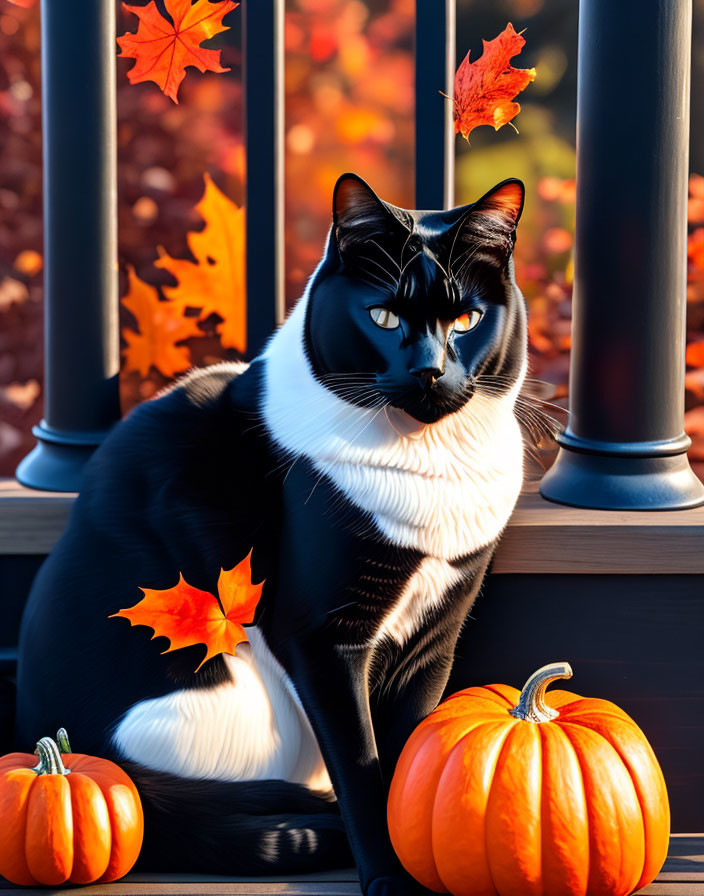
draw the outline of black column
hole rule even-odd
[[[683,431],[689,98],[692,0],[580,0],[577,147],[577,214],[569,427],[558,440],[561,446],[557,461],[542,481],[541,494],[552,501],[580,506],[609,509],[666,509],[692,506],[704,502],[704,488],[690,470],[685,453],[690,441]]]
[[[284,92],[284,51],[283,46],[284,0],[245,0],[242,4],[243,22],[244,94],[244,124],[246,152],[246,279],[247,309],[247,356],[251,358],[257,354],[275,327],[283,320],[285,312],[284,283],[284,151],[283,146],[285,101]]]
[[[415,204],[417,209],[438,209],[451,208],[454,204],[454,161],[455,139],[452,102],[440,95],[439,90],[449,97],[453,97],[456,53],[455,48],[455,0],[416,0],[415,89],[416,110],[415,117]]]
[[[119,363],[116,210],[115,0],[42,0],[42,106],[43,112],[45,343],[44,418],[34,431],[39,443],[18,467],[17,478],[26,486],[68,492],[79,488],[83,466],[110,427],[120,416],[118,379]]]

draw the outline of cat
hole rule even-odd
[[[409,211],[384,202],[359,176],[340,176],[333,194],[333,222],[322,259],[293,312],[251,364],[226,363],[193,372],[119,423],[90,461],[66,531],[38,574],[23,616],[20,645],[16,742],[24,749],[61,725],[67,728],[75,750],[111,757],[132,775],[144,801],[146,830],[140,868],[234,874],[297,872],[344,866],[354,857],[366,896],[395,896],[416,891],[393,853],[387,831],[385,803],[396,760],[411,731],[437,706],[449,676],[455,643],[522,486],[523,448],[515,402],[526,371],[526,308],[514,276],[512,253],[525,193],[520,180],[503,181],[475,203],[446,211]],[[190,584],[215,594],[218,572],[239,563],[252,549],[253,581],[266,580],[254,623],[234,656],[219,655],[193,674],[204,654],[201,644],[162,654],[169,642],[111,615],[138,602],[141,588],[168,589],[183,575]]]

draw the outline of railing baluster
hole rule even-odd
[[[570,424],[560,441],[560,456],[542,482],[541,494],[556,502],[607,509],[666,509],[692,506],[704,502],[704,489],[689,467],[685,453],[690,442],[683,431],[687,190],[689,130],[689,92],[692,0],[582,0],[580,6],[577,152],[578,175],[575,286],[570,384]],[[615,86],[624,101],[615,101]]]
[[[244,113],[246,152],[246,237],[247,355],[251,358],[257,354],[274,328],[283,320],[285,310],[284,287],[284,52],[283,48],[284,0],[243,0]]]
[[[440,95],[439,90],[451,98],[453,94],[456,54],[455,47],[455,0],[416,0],[415,101],[415,204],[417,209],[436,209],[451,208],[454,204],[454,162],[455,140],[452,102]]]
[[[42,0],[42,93],[44,160],[45,339],[44,418],[34,431],[39,443],[18,467],[17,478],[28,487],[71,492],[79,488],[83,466],[120,413],[118,381],[119,361],[117,263],[115,29],[115,0]]]

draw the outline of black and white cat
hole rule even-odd
[[[383,202],[359,177],[344,174],[335,188],[333,224],[323,259],[293,313],[251,365],[225,364],[195,372],[118,425],[90,462],[66,532],[36,579],[23,619],[18,680],[17,743],[25,749],[49,731],[65,725],[77,750],[110,756],[127,768],[142,794],[147,819],[142,867],[233,874],[312,870],[349,863],[348,842],[366,894],[405,894],[414,890],[391,850],[386,823],[386,795],[396,760],[410,732],[437,705],[447,681],[457,638],[522,485],[522,440],[514,406],[526,369],[526,311],[513,275],[512,251],[524,196],[520,181],[504,181],[474,204],[443,212],[406,211]],[[216,656],[193,674],[204,653],[201,645],[162,655],[168,642],[110,615],[142,598],[138,587],[168,589],[182,572],[187,582],[215,594],[218,573],[242,560],[253,545],[254,581],[266,580],[256,619],[236,656]]]

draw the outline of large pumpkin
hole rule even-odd
[[[0,758],[0,874],[16,884],[54,886],[68,882],[82,884],[98,881],[112,881],[127,873],[138,858],[143,836],[143,816],[140,798],[132,781],[117,765],[105,759],[68,752],[64,756],[55,741],[47,737],[37,743],[37,755],[18,753],[9,754]],[[62,728],[56,739],[68,750],[68,741]]]
[[[652,882],[662,866],[668,849],[670,817],[666,788],[660,767],[643,733],[628,715],[612,703],[555,690],[545,694],[546,686],[557,678],[569,678],[573,673],[566,662],[541,667],[527,682],[522,692],[503,684],[468,688],[448,698],[416,728],[401,754],[390,789],[388,818],[391,840],[403,865],[418,881],[432,890],[466,896],[622,896]]]

